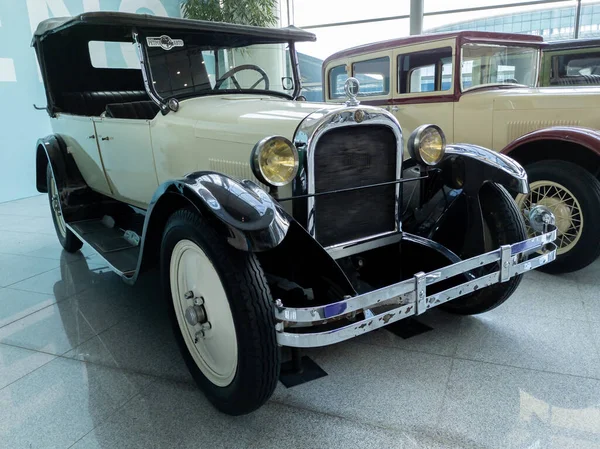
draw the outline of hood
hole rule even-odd
[[[516,88],[493,91],[494,98],[493,100],[494,110],[520,110],[571,109],[596,108],[600,99],[600,86],[578,86],[576,87],[556,87],[534,88]]]
[[[286,100],[275,97],[243,94],[228,94],[192,98],[181,102],[179,111],[174,114],[178,120],[189,120],[194,122],[194,132],[196,137],[200,138],[241,143],[253,145],[266,136],[281,135],[292,140],[297,127],[307,116],[316,111],[340,109],[339,105]]]

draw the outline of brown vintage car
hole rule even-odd
[[[556,216],[559,233],[559,248],[556,262],[542,269],[552,273],[569,272],[585,267],[600,255],[600,182],[598,178],[600,170],[600,86],[553,87],[576,80],[596,76],[579,74],[566,81],[550,75],[549,65],[555,51],[564,51],[569,44],[547,44],[540,36],[472,31],[455,32],[414,36],[365,45],[338,52],[325,60],[323,65],[324,93],[326,102],[336,103],[343,100],[342,85],[348,77],[356,77],[361,83],[361,91],[358,96],[363,104],[383,107],[394,114],[407,134],[425,123],[436,123],[443,129],[449,142],[463,142],[482,146],[510,156],[523,165],[529,175],[531,194],[517,196],[516,200],[524,215],[535,204],[548,206]],[[598,69],[594,66],[578,69],[587,71]],[[547,87],[539,87],[539,79],[544,81]],[[581,48],[581,54],[590,50]],[[543,59],[545,70],[540,63]]]

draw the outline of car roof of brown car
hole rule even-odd
[[[330,56],[324,61],[324,65],[330,61],[335,59],[390,49],[402,46],[439,40],[451,38],[493,43],[510,43],[524,45],[530,45],[540,47],[546,45],[541,36],[524,34],[495,32],[473,31],[455,31],[451,32],[446,32],[416,35],[383,41],[366,44],[354,47],[337,52]]]

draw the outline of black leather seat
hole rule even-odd
[[[106,117],[118,118],[141,119],[151,120],[157,115],[160,110],[159,106],[155,103],[151,101],[135,101],[137,102],[118,103],[114,103],[106,105]]]
[[[88,91],[86,92],[70,92],[62,94],[62,110],[67,113],[89,116],[100,116],[105,110],[107,104],[144,101],[148,101],[149,97],[145,91]]]

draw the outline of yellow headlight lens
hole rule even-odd
[[[291,182],[297,174],[299,162],[298,153],[294,145],[286,138],[279,136],[274,136],[261,140],[255,147],[253,151],[252,160],[253,171],[260,181],[273,186],[282,186]]]
[[[441,160],[444,154],[445,144],[443,136],[433,127],[426,129],[421,138],[419,149],[423,162],[429,165],[435,165]]]
[[[421,163],[432,166],[438,164],[443,158],[445,151],[446,142],[445,137],[441,129],[435,125],[423,125],[413,131],[408,142],[408,147],[409,153]]]

